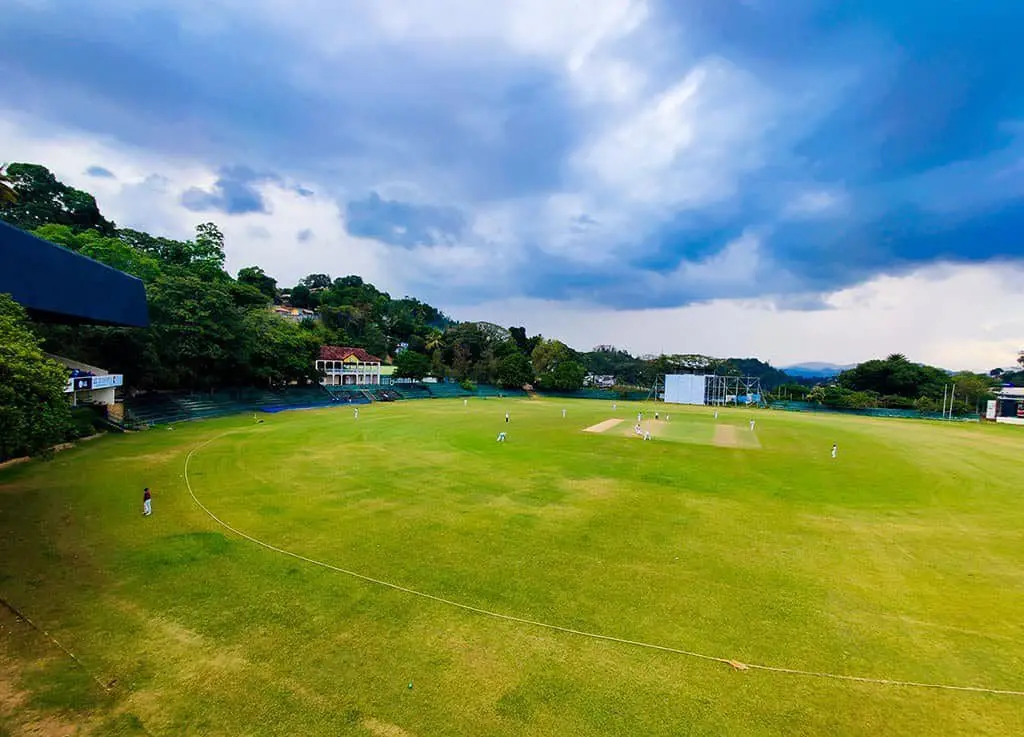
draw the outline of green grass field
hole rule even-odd
[[[53,458],[0,470],[0,594],[76,655],[84,667],[5,611],[0,618],[0,735],[49,734],[170,735],[1003,735],[1024,733],[1024,697],[853,682],[755,670],[498,619],[360,579],[261,547],[221,527],[192,500],[183,475],[185,467],[195,496],[225,523],[273,546],[417,591],[497,613],[754,664],[880,678],[1024,691],[1024,434],[1013,428],[726,410],[716,423],[709,412],[670,407],[671,419],[646,420],[653,442],[632,435],[639,405],[517,399],[409,402],[340,409],[238,417],[91,441]],[[141,490],[154,490],[154,516],[141,518]],[[625,421],[602,433],[582,431],[615,416]]]

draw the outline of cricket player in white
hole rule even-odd
[[[754,431],[755,427],[755,420],[751,419],[750,422],[750,430],[753,431]]]
[[[563,408],[561,411],[562,413],[562,417],[565,418],[566,416],[566,409]]]
[[[358,419],[359,415],[359,410],[357,406],[355,409],[354,407],[354,419]]]
[[[506,438],[506,433],[504,432],[500,432],[497,437],[497,442],[505,442]]]
[[[833,459],[837,458],[837,444],[834,443],[831,450],[831,456]]]

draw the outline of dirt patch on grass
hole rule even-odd
[[[735,448],[746,447],[745,443],[741,442],[739,435],[739,430],[735,426],[718,424],[715,428],[713,439],[713,444],[720,447],[730,447]]]
[[[163,465],[177,460],[182,456],[185,449],[184,447],[177,447],[165,451],[114,457],[109,459],[108,463],[135,463],[145,465]]]
[[[374,735],[378,737],[414,737],[413,733],[407,731],[398,726],[379,720],[370,718],[363,721],[363,726]]]
[[[584,429],[585,432],[602,433],[614,427],[624,421],[620,418],[616,419],[610,419]]]
[[[9,714],[19,709],[29,696],[26,692],[17,688],[14,684],[18,674],[13,664],[0,657],[0,715]]]
[[[16,736],[49,737],[68,737],[75,734],[83,734],[79,730],[79,726],[86,730],[84,734],[89,733],[87,724],[78,725],[60,715],[48,714],[27,706],[31,694],[15,685],[21,680],[23,665],[16,660],[6,657],[3,652],[8,645],[4,638],[15,637],[34,636],[32,632],[16,632],[14,628],[25,629],[16,624],[10,615],[5,615],[0,622],[0,734]]]

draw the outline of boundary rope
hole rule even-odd
[[[117,679],[106,684],[96,675],[69,649],[54,637],[46,630],[37,624],[9,601],[0,596],[0,606],[4,607],[18,619],[24,622],[32,629],[41,634],[55,646],[65,654],[85,673],[93,679],[103,692],[110,693]]]
[[[192,500],[217,524],[236,535],[268,550],[366,582],[490,618],[592,639],[674,654],[727,665],[739,671],[751,670],[805,677],[810,677],[877,685],[1024,697],[1024,690],[1005,689],[869,677],[807,670],[753,663],[746,663],[733,659],[662,645],[591,632],[489,610],[421,591],[363,574],[278,547],[254,537],[232,526],[218,517],[196,497],[188,475],[189,465],[195,453],[215,441],[237,431],[230,431],[211,438],[190,450],[184,462],[184,481]]]

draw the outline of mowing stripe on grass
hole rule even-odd
[[[920,682],[813,671],[752,663],[744,663],[736,660],[673,647],[580,630],[484,609],[379,579],[277,547],[252,536],[232,526],[218,517],[198,499],[190,483],[188,472],[191,460],[197,451],[226,436],[244,431],[234,430],[212,437],[189,451],[185,459],[183,475],[188,492],[195,503],[217,524],[242,538],[271,551],[370,583],[487,617],[593,639],[675,654],[728,665],[736,670],[755,670],[773,673],[877,685],[918,688],[1024,697],[1024,690],[1019,690]]]

